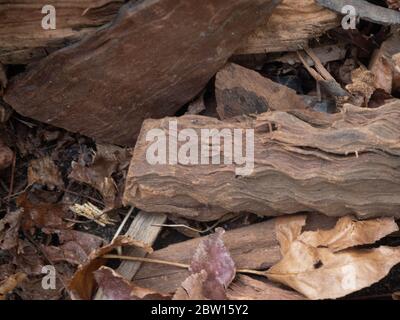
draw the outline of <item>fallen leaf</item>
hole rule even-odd
[[[72,299],[79,300],[90,300],[94,292],[95,287],[95,281],[93,272],[97,270],[106,263],[107,259],[101,257],[119,247],[131,246],[141,248],[150,253],[152,252],[152,248],[143,242],[135,240],[127,236],[119,236],[109,244],[94,251],[89,255],[88,260],[85,264],[79,266],[79,267],[72,278],[68,286],[69,291]]]
[[[98,270],[94,272],[94,277],[102,293],[103,300],[168,300],[171,298],[170,295],[166,295],[155,292],[149,289],[143,288],[136,286],[132,283],[124,278],[112,269],[104,266]]]
[[[58,235],[60,246],[43,246],[42,248],[48,257],[52,262],[58,262],[65,261],[77,265],[84,264],[87,260],[91,252],[99,248],[105,241],[101,238],[91,234],[73,230],[58,230],[54,232]]]
[[[334,228],[329,230],[308,231],[298,235],[299,227],[304,225],[304,221],[298,217],[286,217],[288,227],[275,229],[278,234],[282,231],[286,234],[277,236],[278,239],[283,239],[282,245],[286,250],[282,260],[268,270],[267,275],[269,279],[282,283],[296,290],[310,299],[333,299],[342,297],[374,284],[384,278],[393,267],[400,262],[400,248],[382,247],[371,249],[349,249],[356,246],[373,243],[387,235],[397,231],[398,227],[393,218],[372,219],[365,221],[357,221],[350,218],[343,218],[339,220]]]
[[[7,168],[12,164],[14,155],[13,151],[0,139],[0,170],[6,169]]]
[[[193,274],[200,273],[203,269],[207,274],[207,280],[204,282],[203,291],[204,296],[213,300],[219,300],[226,299],[226,290],[227,288],[234,278],[236,273],[235,263],[232,259],[228,250],[223,243],[222,236],[225,231],[221,228],[217,228],[215,233],[209,236],[204,240],[200,244],[196,250],[192,259],[189,270]]]
[[[384,278],[394,266],[400,262],[400,248],[387,247],[383,246],[379,248],[367,250],[347,250],[335,253],[326,248],[316,248],[299,241],[295,241],[291,246],[290,250],[280,262],[268,270],[268,278],[274,281],[280,282],[298,291],[310,299],[336,299],[370,286]]]
[[[33,234],[36,228],[42,229],[42,231],[47,232],[46,228],[54,230],[55,229],[68,229],[71,223],[67,222],[64,218],[72,218],[70,214],[64,209],[63,205],[41,202],[35,203],[31,202],[28,197],[28,193],[24,193],[17,198],[17,203],[18,207],[22,209],[24,213],[22,219],[22,229]]]
[[[20,283],[26,279],[26,274],[22,273],[16,273],[0,283],[0,300],[5,300],[7,294],[14,290]]]
[[[229,300],[305,300],[306,298],[294,291],[289,290],[285,289],[279,287],[273,283],[265,281],[256,280],[248,276],[242,275],[238,275],[235,280],[228,289],[227,294]]]
[[[287,216],[277,217],[275,221],[275,225],[276,235],[278,241],[280,245],[280,249],[282,256],[286,254],[290,248],[291,244],[299,237],[301,233],[303,228],[306,224],[307,216],[303,215],[298,215],[296,216]]]
[[[55,164],[48,155],[42,158],[33,160],[30,161],[28,169],[28,185],[38,184],[46,186],[51,190],[55,187],[64,187],[64,183],[60,172]]]
[[[125,149],[117,146],[104,144],[96,144],[97,151],[95,154],[93,162],[87,166],[79,162],[72,162],[72,170],[69,177],[77,181],[88,184],[99,191],[103,198],[105,205],[105,211],[109,211],[120,205],[117,200],[118,191],[116,183],[113,178],[112,175],[119,170],[121,170],[129,165],[130,155],[129,149]]]
[[[341,217],[338,221],[335,227],[330,230],[323,230],[316,232],[311,231],[302,233],[297,239],[314,247],[325,247],[331,249],[332,252],[336,252],[345,249],[366,244],[371,244],[388,235],[399,230],[394,218],[383,218],[370,220],[360,221],[347,217]]]
[[[181,285],[176,291],[173,297],[173,300],[210,300],[206,298],[203,292],[203,289],[208,277],[206,270],[201,270],[201,272],[190,275]]]
[[[0,220],[0,250],[8,250],[13,248],[18,245],[18,235],[22,217],[23,215],[23,210],[19,210],[12,212],[8,213],[4,218]]]

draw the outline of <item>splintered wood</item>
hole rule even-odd
[[[250,212],[260,215],[278,215],[306,211],[317,211],[332,216],[354,214],[361,218],[376,216],[400,216],[400,174],[398,169],[400,165],[400,130],[398,126],[400,119],[400,102],[396,101],[375,109],[366,109],[346,105],[341,113],[331,115],[307,111],[269,112],[253,117],[222,122],[216,119],[199,116],[188,116],[158,120],[147,120],[144,124],[136,146],[127,179],[124,202],[149,212],[165,212],[201,221],[215,220],[228,213]],[[224,134],[241,129],[245,138],[233,142],[233,153],[244,153],[244,162],[236,163],[223,152],[216,142],[221,139],[221,129],[226,129]],[[176,147],[186,161],[168,161],[163,164],[165,159],[158,158],[159,162],[147,157],[158,148],[153,129],[157,129],[158,139]],[[210,136],[202,137],[201,129],[213,130],[212,154],[210,154]],[[190,140],[182,139],[186,132],[182,129],[193,129]],[[251,132],[253,129],[254,155],[245,147],[252,143]],[[241,174],[239,170],[250,169],[250,174]],[[219,164],[213,164],[215,159],[220,159]],[[200,160],[196,162],[196,155],[201,155]],[[162,146],[158,151],[163,154]],[[177,125],[171,130],[171,124]]]

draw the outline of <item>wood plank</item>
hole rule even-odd
[[[273,219],[268,221],[229,231],[226,232],[223,236],[224,243],[230,252],[235,263],[238,268],[261,269],[266,269],[276,263],[281,259],[280,249],[275,232],[275,222]],[[153,289],[157,291],[165,293],[174,292],[186,278],[189,274],[188,270],[180,269],[175,267],[148,263],[144,263],[139,271],[134,278],[134,283],[140,286]],[[148,255],[148,258],[158,259],[189,264],[194,252],[202,239],[203,238],[197,238],[172,245]]]
[[[152,246],[156,240],[161,230],[161,227],[157,227],[153,225],[164,224],[167,218],[166,214],[154,213],[148,213],[140,211],[135,218],[129,228],[125,235],[127,235],[136,240],[142,241]],[[116,270],[116,272],[125,278],[131,280],[135,275],[141,266],[141,262],[122,261],[120,265]],[[148,254],[143,250],[139,248],[127,248],[125,252],[122,253],[125,255],[139,257],[144,257]],[[95,300],[102,300],[102,293],[99,289],[95,296]]]

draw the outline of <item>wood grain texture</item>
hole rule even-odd
[[[146,132],[157,127],[165,132],[168,139],[178,135],[174,131],[171,137],[167,136],[171,118],[145,121],[135,149],[127,179],[124,202],[150,212],[164,212],[204,221],[217,219],[229,212],[248,212],[269,216],[308,211],[317,211],[330,216],[339,216],[354,214],[361,218],[377,216],[400,216],[400,129],[398,125],[400,118],[400,102],[396,101],[376,109],[365,109],[347,105],[341,113],[332,115],[307,111],[271,112],[248,118],[222,122],[216,119],[198,116],[185,116],[177,119],[178,130],[192,128],[200,135],[200,129],[254,129],[254,170],[250,176],[236,176],[236,164],[182,165],[160,164],[150,165],[146,157],[147,149],[152,141],[146,142]],[[200,145],[205,148],[210,142],[203,140]],[[178,149],[184,143],[179,141]]]
[[[281,256],[278,241],[276,240],[275,227],[275,220],[268,221],[229,231],[223,235],[223,240],[238,268],[261,269],[266,269],[280,260]],[[150,288],[165,293],[174,292],[189,275],[187,270],[169,266],[146,263],[145,262],[134,278],[134,283],[139,286]],[[190,263],[192,257],[202,238],[197,238],[172,245],[148,255],[149,258],[172,261],[186,264]]]
[[[147,0],[136,3],[129,3],[122,7],[115,21],[106,27],[98,29],[95,33],[76,44],[60,50],[45,58],[26,73],[12,81],[6,91],[4,99],[21,114],[74,132],[78,132],[101,141],[124,145],[133,145],[138,134],[143,120],[151,117],[158,118],[173,114],[186,103],[198,94],[249,34],[271,13],[278,0],[206,0],[199,2],[195,0]]]
[[[7,64],[26,64],[44,57],[48,55],[48,53],[66,46],[81,39],[86,35],[92,34],[97,28],[109,22],[113,19],[124,2],[124,0],[52,0],[16,0],[10,1],[4,0],[0,0],[0,62]],[[53,5],[56,10],[56,30],[47,30],[43,29],[41,23],[46,14],[42,14],[42,7],[46,5]]]
[[[310,39],[320,36],[325,32],[340,25],[340,20],[339,15],[334,12],[317,5],[314,0],[283,0],[281,4],[275,9],[272,16],[252,34],[236,53],[239,54],[251,54],[286,51],[295,51],[307,45]]]

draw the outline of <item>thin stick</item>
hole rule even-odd
[[[114,240],[119,236],[128,220],[132,214],[134,209],[134,207],[131,207],[128,213],[127,213],[119,227],[114,236],[113,239]]]
[[[103,256],[103,258],[110,259],[115,259],[132,261],[150,263],[172,266],[185,269],[189,269],[190,265],[168,261],[156,259],[147,258],[139,257],[124,256],[120,255],[114,255],[108,254]],[[240,273],[247,274],[251,274],[261,276],[266,276],[266,275],[265,271],[252,270],[248,269],[238,269],[237,272]]]
[[[16,159],[16,154],[14,151],[12,162],[11,176],[9,190],[7,198],[7,213],[9,213],[10,209],[10,196],[11,196],[13,192],[15,175]]]
[[[213,229],[221,223],[222,218],[215,223],[209,227],[203,230],[199,230],[192,227],[188,226],[184,224],[152,224],[152,226],[159,227],[179,228],[185,228],[192,231],[197,232],[201,234],[207,233]]]

